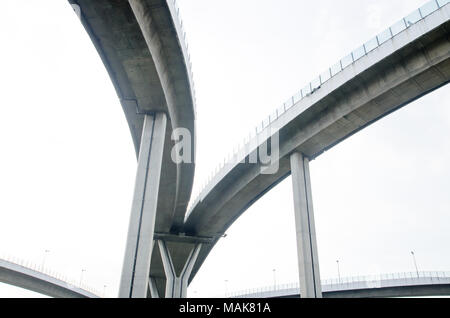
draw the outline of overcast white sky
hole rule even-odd
[[[58,0],[34,1],[2,0],[0,14],[0,85],[2,92],[0,109],[0,255],[17,257],[42,265],[45,250],[50,250],[45,261],[48,267],[79,281],[82,269],[86,269],[82,282],[105,292],[113,298],[117,295],[134,183],[136,160],[130,134],[120,105],[108,76],[90,40],[67,2]],[[312,182],[321,274],[322,278],[337,277],[336,259],[340,260],[341,276],[410,271],[415,271],[410,251],[414,249],[420,270],[450,270],[448,247],[450,240],[450,106],[450,87],[445,87],[409,105],[340,144],[311,163]],[[178,0],[190,48],[197,93],[198,139],[195,187],[202,183],[210,172],[254,126],[307,83],[340,58],[425,2],[421,0],[324,0],[320,1],[288,0]],[[230,229],[227,237],[218,243],[189,288],[189,296],[218,296],[233,291],[273,284],[273,268],[278,284],[298,281],[291,181],[289,177],[250,208]],[[0,297],[33,297],[37,294],[0,283]]]

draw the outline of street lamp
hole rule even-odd
[[[418,268],[415,256],[414,251],[411,251],[411,254],[413,258],[414,263],[416,270],[417,275],[418,279],[420,277],[419,274]]]
[[[338,282],[340,283],[341,282],[340,269],[339,264],[339,260],[336,260],[337,265],[338,277]]]
[[[273,269],[273,280],[274,290],[276,290],[276,269]]]
[[[46,261],[46,259],[47,255],[50,251],[46,249],[44,252],[44,255],[42,264],[42,268],[44,269]]]
[[[80,288],[82,285],[83,275],[85,271],[86,273],[86,269],[82,269],[81,271],[80,282]]]
[[[107,285],[102,286],[104,287],[103,292],[103,297],[106,298],[106,291]]]
[[[228,280],[223,281],[225,282],[225,297],[228,297]]]

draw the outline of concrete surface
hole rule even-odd
[[[240,163],[224,167],[209,184],[192,206],[186,219],[185,232],[191,235],[211,238],[214,242],[203,247],[193,271],[191,281],[216,242],[243,212],[274,186],[290,175],[290,155],[294,152],[301,152],[312,161],[322,153],[376,121],[430,92],[448,83],[450,79],[450,43],[449,39],[450,25],[450,6],[446,5],[381,45],[351,65],[329,80],[313,93],[299,101],[266,128],[279,133],[280,142],[279,165],[279,172],[271,175],[261,174],[261,165]],[[252,149],[241,154],[238,159],[247,159],[256,150]],[[264,144],[265,140],[257,140],[258,145]]]
[[[157,203],[154,232],[170,235],[177,235],[182,227],[191,193],[195,168],[195,157],[192,162],[175,164],[171,159],[171,151],[174,145],[171,135],[175,128],[184,128],[189,130],[194,146],[196,137],[195,124],[195,95],[190,60],[184,40],[184,33],[179,22],[178,12],[172,0],[138,0],[122,1],[100,0],[68,0],[74,8],[98,52],[110,76],[127,119],[137,155],[139,154],[145,114],[166,113],[167,121]],[[152,276],[159,280],[166,280],[160,267]],[[148,275],[142,280],[139,295],[148,287]],[[132,262],[127,254],[124,264]],[[124,270],[125,274],[130,281],[129,270]],[[151,264],[149,259],[146,263]]]
[[[163,153],[164,149],[164,142],[167,120],[165,113],[157,113],[154,115],[146,115],[144,125],[136,176],[135,191],[132,206],[126,248],[119,292],[119,297],[126,298],[146,298],[149,284],[150,263],[153,247],[153,243],[155,223],[157,212],[157,203],[159,195],[159,188]]]
[[[309,161],[302,153],[295,152],[290,156],[292,176],[295,222],[297,243],[298,265],[299,272],[300,292],[304,298],[322,298],[317,241],[315,227],[309,167]]]
[[[23,266],[4,260],[0,259],[0,282],[22,288],[42,294],[52,297],[59,298],[97,298],[98,296],[88,291],[79,288],[68,283],[45,274]]]

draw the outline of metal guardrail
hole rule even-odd
[[[244,139],[243,143],[240,143],[229,156],[210,173],[207,179],[193,197],[188,208],[188,214],[208,189],[212,188],[211,182],[215,180],[218,174],[225,175],[229,167],[235,162],[240,162],[246,149],[253,150],[253,144],[259,145],[259,138],[264,138],[263,134],[271,124],[284,114],[288,110],[303,99],[308,97],[315,93],[324,84],[348,67],[386,42],[409,28],[413,25],[421,21],[426,17],[450,3],[450,0],[431,0],[410,14],[359,47],[333,65],[299,91],[285,102],[269,116],[258,125],[254,130],[249,133],[248,137]],[[229,163],[231,159],[233,163]]]
[[[15,265],[18,265],[29,270],[31,270],[40,274],[43,274],[67,284],[88,292],[99,297],[103,294],[97,290],[81,282],[70,278],[65,275],[41,265],[15,257],[7,256],[2,256],[0,259],[1,260],[11,263]]]
[[[366,289],[371,289],[387,287],[401,287],[408,286],[429,285],[450,284],[450,272],[446,271],[424,271],[420,272],[413,272],[393,273],[387,274],[347,277],[322,280],[322,291],[325,292]],[[240,298],[255,298],[276,297],[300,294],[299,282],[296,283],[267,286],[259,288],[249,289],[225,294],[225,297]]]

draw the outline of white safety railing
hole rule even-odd
[[[431,0],[418,9],[414,11],[406,17],[400,20],[387,29],[356,49],[329,68],[299,91],[285,102],[250,132],[248,136],[236,147],[232,153],[228,156],[212,171],[195,194],[194,192],[188,208],[188,214],[197,203],[213,186],[213,184],[219,180],[218,175],[225,175],[235,162],[239,162],[245,158],[246,151],[253,150],[253,146],[261,144],[261,140],[267,140],[270,126],[296,104],[302,100],[310,96],[320,89],[322,85],[334,77],[348,67],[377,48],[381,45],[409,28],[431,14],[450,3],[450,0]],[[276,131],[276,125],[273,126],[272,132]]]
[[[174,20],[178,35],[182,37],[180,40],[180,44],[181,44],[184,57],[187,68],[188,73],[191,87],[193,102],[194,112],[196,112],[196,96],[194,78],[193,70],[186,33],[183,26],[183,22],[181,18],[178,5],[176,0],[167,0],[170,9],[172,4],[175,12]]]

